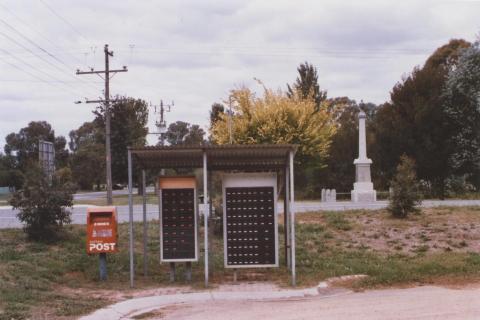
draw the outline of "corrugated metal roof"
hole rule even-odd
[[[207,153],[207,165],[210,170],[259,170],[284,168],[288,160],[288,155],[290,151],[296,152],[298,146],[291,144],[253,144],[251,145],[216,145],[194,146],[150,146],[130,149],[135,160],[144,168],[197,168],[203,166],[203,153]]]

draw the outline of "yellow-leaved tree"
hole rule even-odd
[[[319,169],[323,167],[328,156],[331,141],[336,129],[333,118],[326,108],[316,108],[315,99],[302,99],[300,94],[295,93],[289,97],[286,93],[280,90],[273,90],[263,87],[263,95],[258,96],[248,88],[243,88],[232,90],[230,95],[233,113],[231,120],[232,139],[234,144],[297,144],[299,148],[296,157],[297,168],[301,163],[303,172],[313,169]],[[218,144],[226,144],[230,143],[229,117],[227,113],[222,113],[210,129],[212,142]]]

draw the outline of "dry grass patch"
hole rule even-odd
[[[412,255],[422,252],[480,252],[480,212],[480,208],[474,207],[463,207],[456,208],[442,207],[423,209],[421,213],[412,215],[406,219],[393,218],[386,210],[370,211],[331,212],[323,213],[309,213],[297,215],[298,224],[313,224],[323,226],[328,232],[333,233],[336,241],[341,240],[345,249],[364,247],[382,254],[402,253]]]

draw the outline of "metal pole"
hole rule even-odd
[[[148,262],[147,243],[148,235],[147,214],[147,202],[146,181],[146,175],[145,170],[142,170],[142,177],[143,199],[143,254],[144,276],[147,276],[148,268]]]
[[[163,247],[162,238],[162,231],[163,233],[162,226],[163,228],[162,219],[163,214],[162,211],[162,192],[160,188],[159,178],[156,182],[158,193],[158,210],[159,217],[158,215],[159,221],[159,248],[159,258],[160,264],[162,261],[162,245]]]
[[[229,136],[229,140],[230,144],[233,144],[232,127],[232,100],[231,102],[232,98],[230,94],[229,99],[229,115],[228,120]]]
[[[185,280],[187,281],[191,281],[192,277],[192,266],[191,262],[186,262],[185,267]]]
[[[290,242],[290,220],[289,216],[290,212],[289,207],[289,192],[290,188],[289,183],[289,165],[287,164],[284,171],[285,173],[285,186],[284,209],[284,221],[285,243],[285,253],[286,265],[289,270],[291,265]]]
[[[128,189],[129,195],[128,193],[129,216],[129,247],[130,269],[130,287],[134,288],[134,251],[133,218],[133,207],[132,184],[132,162],[131,151],[128,147]]]
[[[291,266],[292,286],[296,286],[296,267],[295,244],[295,222],[294,199],[294,165],[293,161],[294,157],[294,152],[290,150],[289,157],[289,164],[290,168],[289,172],[290,176],[290,212],[291,216],[290,223],[291,231],[290,235],[291,249]]]
[[[205,287],[208,287],[209,280],[208,251],[208,222],[209,210],[208,201],[209,203],[208,196],[208,184],[207,171],[208,173],[207,164],[207,155],[205,150],[203,153],[203,178],[204,200],[204,261],[205,271],[204,269],[205,277]]]
[[[170,262],[170,282],[175,282],[176,274],[176,269],[175,262]]]
[[[112,190],[112,182],[111,159],[111,121],[110,106],[109,83],[109,57],[112,53],[108,52],[108,44],[106,44],[104,48],[105,58],[105,109],[106,131],[106,163],[107,193],[107,205],[112,205],[113,201]]]
[[[101,281],[105,281],[107,278],[107,268],[106,253],[100,253],[99,256],[99,269],[100,279]]]

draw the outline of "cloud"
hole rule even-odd
[[[252,77],[260,78],[268,87],[281,88],[295,80],[298,63],[309,61],[318,68],[321,88],[328,90],[329,96],[348,96],[354,99],[381,103],[389,99],[389,91],[403,74],[424,63],[429,54],[452,38],[473,38],[480,28],[477,16],[480,2],[426,1],[266,1],[204,1],[190,0],[172,1],[94,0],[74,1],[44,0],[70,24],[57,17],[39,1],[22,1],[9,0],[2,2],[10,11],[2,11],[2,18],[65,64],[61,64],[1,24],[0,29],[61,69],[54,69],[36,56],[0,35],[0,47],[12,52],[13,56],[0,52],[1,65],[0,82],[0,147],[6,134],[18,130],[32,120],[48,120],[58,133],[67,136],[69,131],[92,119],[93,105],[74,105],[73,101],[86,97],[96,98],[102,94],[103,82],[96,76],[74,76],[74,70],[90,68],[103,69],[103,46],[106,42],[115,53],[111,61],[112,69],[128,64],[129,72],[115,75],[111,82],[111,94],[124,94],[156,103],[174,100],[176,105],[166,117],[169,122],[180,120],[207,125],[210,105],[225,98],[230,90],[241,83],[259,90]],[[45,83],[9,65],[3,61],[19,66],[43,79],[42,71],[51,73],[58,82]],[[34,65],[35,69],[22,65],[13,55]],[[150,121],[152,131],[154,120],[152,114]],[[26,23],[22,23],[11,12]]]

